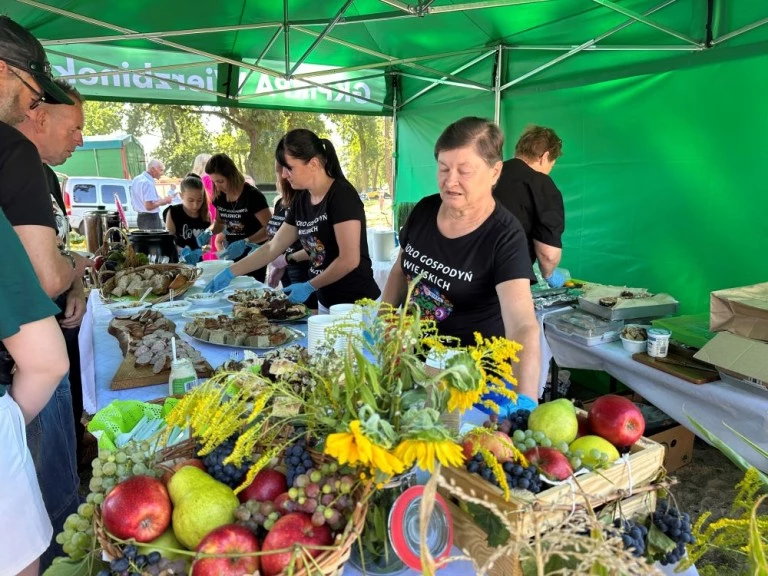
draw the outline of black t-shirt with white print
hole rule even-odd
[[[196,237],[210,226],[209,222],[200,217],[191,217],[186,213],[182,204],[170,205],[169,212],[175,227],[175,231],[174,239],[177,246],[181,248],[188,247],[193,250],[199,249],[200,247],[197,242]]]
[[[351,303],[364,298],[377,299],[381,292],[373,277],[372,266],[368,250],[366,230],[366,218],[363,204],[353,186],[347,180],[335,179],[327,194],[319,204],[312,205],[309,191],[300,191],[287,212],[285,222],[297,228],[299,240],[309,256],[310,266],[310,278],[318,276],[339,256],[339,249],[333,225],[352,220],[358,220],[361,226],[360,241],[360,259],[358,267],[337,281],[317,291],[319,302],[326,308],[339,303]]]
[[[437,224],[437,216],[442,200],[437,193],[423,199],[416,205],[400,233],[402,253],[401,267],[409,283],[420,274],[424,274],[412,293],[412,301],[419,306],[425,318],[436,320],[440,334],[459,338],[463,345],[474,344],[474,331],[486,337],[504,337],[505,333],[496,286],[510,280],[523,278],[535,281],[531,263],[528,257],[525,235],[518,221],[498,202],[494,211],[477,229],[466,235],[451,239],[442,235]]]
[[[278,230],[285,220],[287,211],[287,207],[283,206],[282,198],[278,198],[275,203],[272,216],[267,225],[267,235],[270,240],[276,235]],[[286,255],[302,250],[301,242],[298,240],[285,251]]]
[[[248,238],[260,230],[263,226],[255,215],[265,209],[269,207],[265,197],[259,189],[245,182],[242,192],[236,201],[232,202],[228,201],[225,194],[218,194],[214,199],[213,204],[217,209],[218,215],[225,227],[225,236],[228,243]]]

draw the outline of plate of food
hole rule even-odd
[[[295,322],[303,319],[310,315],[309,309],[303,304],[292,303],[282,291],[261,291],[261,293],[251,298],[244,298],[236,292],[230,301],[233,301],[233,315],[245,317],[253,315],[260,315],[275,323],[282,323]]]
[[[260,288],[253,289],[236,289],[228,293],[226,299],[228,301],[232,304],[239,304],[258,299],[266,292],[270,292],[271,290]]]
[[[129,318],[144,311],[149,308],[151,304],[146,302],[130,301],[124,301],[120,302],[109,303],[105,305],[114,317],[119,318]]]
[[[221,295],[214,293],[199,293],[197,294],[189,295],[184,299],[189,303],[193,305],[198,306],[210,307],[214,306],[220,302]]]
[[[182,317],[190,320],[201,319],[205,319],[216,318],[220,316],[225,315],[225,312],[221,309],[204,308],[194,309],[191,308],[182,313]]]
[[[198,317],[185,325],[184,332],[194,339],[208,343],[247,349],[266,350],[272,349],[289,344],[303,337],[302,333],[288,327],[271,324],[264,318],[232,318],[224,316],[219,316],[212,318]]]

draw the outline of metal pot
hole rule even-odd
[[[87,251],[91,253],[96,253],[102,245],[105,239],[106,232],[111,228],[118,228],[118,230],[110,232],[109,242],[120,242],[120,237],[119,232],[120,222],[119,213],[107,211],[104,206],[98,206],[97,210],[85,213],[83,220]]]
[[[166,231],[134,231],[129,234],[128,239],[131,245],[136,252],[147,254],[151,263],[174,263],[178,262],[178,251],[175,244],[174,236],[170,233]]]

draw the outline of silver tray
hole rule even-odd
[[[598,304],[581,297],[579,300],[579,307],[585,311],[608,320],[628,320],[658,318],[664,316],[676,314],[678,309],[679,303],[650,304],[647,305],[616,309]]]
[[[188,333],[186,329],[187,325],[185,325],[183,330],[185,335],[194,340],[202,343],[231,348],[261,351],[268,351],[277,349],[292,344],[298,340],[302,339],[305,335],[301,332],[295,329],[285,326],[280,326],[281,329],[287,331],[291,334],[287,340],[281,344],[264,348],[260,348],[256,347],[230,344],[224,344],[208,341],[192,335]]]

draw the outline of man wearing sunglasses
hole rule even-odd
[[[25,29],[7,17],[0,15],[0,207],[19,238],[44,291],[53,299],[65,293],[82,278],[88,260],[60,249],[57,242],[57,227],[52,207],[49,186],[39,153],[34,144],[14,127],[30,116],[37,116],[42,104],[73,108],[73,101],[51,75],[50,66],[41,44]],[[75,436],[69,380],[65,376],[40,412],[27,426],[27,443],[32,454],[46,510],[55,534],[61,531],[64,519],[79,505],[77,468],[75,456]],[[0,345],[0,384],[10,384],[14,360]],[[45,570],[57,548],[55,543],[41,560],[40,567]]]

